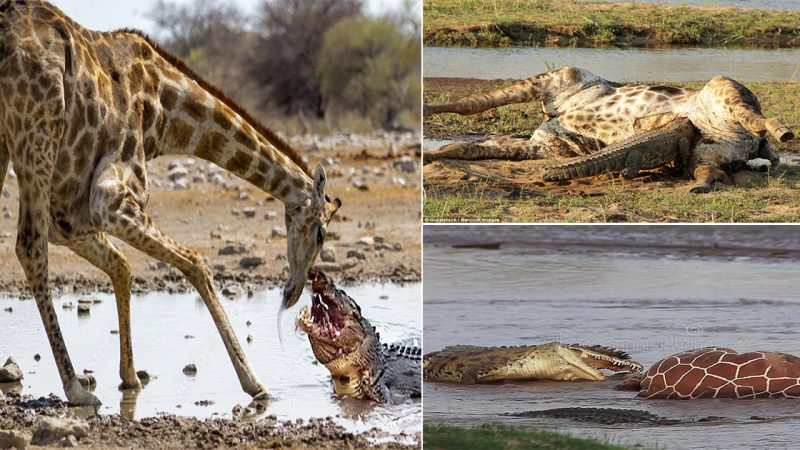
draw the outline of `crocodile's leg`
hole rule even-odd
[[[678,142],[678,153],[677,162],[681,173],[686,173],[690,164],[692,153],[692,143],[690,139],[683,137]]]
[[[635,177],[639,174],[641,168],[643,155],[642,151],[633,151],[627,156],[625,164],[625,168],[621,173],[623,177],[627,179],[631,179]]]
[[[695,193],[709,193],[712,189],[712,184],[714,181],[724,179],[726,175],[724,171],[715,166],[708,164],[701,164],[694,169],[694,177],[696,181],[694,185],[690,188],[690,192]]]

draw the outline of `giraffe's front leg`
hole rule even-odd
[[[18,167],[18,173],[20,192],[20,216],[16,253],[24,271],[36,302],[59,372],[68,401],[74,405],[100,405],[99,400],[83,388],[73,368],[61,331],[52,301],[48,278],[49,274],[47,247],[48,243],[50,176],[52,165],[48,164],[35,170],[29,167]]]
[[[234,367],[243,390],[257,400],[266,400],[270,398],[268,391],[260,381],[251,367],[220,302],[214,290],[211,273],[201,257],[195,252],[180,245],[160,230],[153,220],[147,215],[130,195],[122,194],[121,199],[112,195],[107,196],[105,205],[117,205],[116,209],[106,207],[96,209],[106,215],[101,226],[109,233],[121,239],[135,248],[159,260],[174,266],[186,276],[198,292],[209,311],[221,337]],[[109,194],[113,193],[117,189],[111,188]],[[101,183],[108,188],[109,183]]]
[[[115,294],[119,326],[120,350],[120,363],[119,374],[122,381],[119,389],[141,389],[142,385],[136,373],[133,357],[131,337],[130,314],[130,302],[132,277],[130,264],[127,259],[106,237],[103,233],[98,233],[80,240],[68,242],[67,247],[80,256],[107,274],[111,279]]]

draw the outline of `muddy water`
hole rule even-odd
[[[79,317],[76,310],[61,309],[64,302],[77,303],[77,297],[66,296],[55,301],[58,316],[76,370],[92,369],[99,385],[95,393],[103,403],[100,412],[106,414],[121,412],[136,419],[164,412],[203,418],[213,416],[230,417],[234,405],[248,406],[250,398],[242,391],[224,347],[207,310],[196,294],[176,295],[154,293],[133,298],[132,319],[134,356],[138,370],[145,369],[157,378],[151,381],[136,399],[124,397],[118,389],[118,336],[110,333],[118,327],[113,295],[97,295],[104,302],[93,306],[89,316]],[[385,408],[369,408],[362,402],[341,403],[332,399],[328,370],[316,363],[305,335],[295,331],[294,320],[299,306],[280,316],[280,335],[276,326],[278,322],[279,290],[258,293],[252,298],[223,301],[225,309],[251,363],[261,380],[279,400],[270,404],[266,413],[287,419],[335,416],[337,421],[353,431],[364,431],[377,427],[392,434],[417,432],[421,426],[421,406],[418,402]],[[25,373],[23,393],[39,396],[53,392],[63,397],[58,374],[34,302],[0,298],[0,359],[13,354]],[[365,314],[378,329],[385,343],[420,337],[420,286],[413,284],[402,286],[389,284],[345,287],[349,294],[359,302]],[[182,373],[183,366],[195,363],[198,370],[196,377],[188,377]],[[196,406],[195,402],[206,400],[214,402],[211,406]],[[34,361],[35,353],[43,357],[39,363]],[[245,339],[249,334],[254,338],[249,345]],[[300,303],[308,304],[307,293]],[[13,307],[13,313],[3,312],[8,307]]]
[[[765,349],[800,354],[800,335],[796,319],[800,306],[796,281],[800,266],[800,227],[546,227],[513,227],[427,227],[425,239],[425,323],[425,352],[456,344],[495,345],[531,344],[555,341],[610,345],[627,351],[646,367],[671,353],[709,345],[720,345],[743,350]],[[601,382],[534,382],[472,387],[425,382],[425,420],[471,425],[486,422],[504,422],[553,428],[628,444],[641,444],[663,448],[786,448],[796,441],[796,430],[800,423],[800,402],[788,400],[756,401],[710,400],[684,401],[647,401],[634,399],[635,393],[613,390],[618,379]],[[562,407],[589,407],[645,410],[665,418],[693,421],[715,415],[724,420],[669,426],[637,425],[597,425],[566,420],[511,418],[501,414]],[[502,243],[499,250],[452,249],[454,243]],[[751,420],[754,415],[768,420]]]
[[[740,81],[800,81],[800,49],[767,50],[704,48],[652,49],[633,48],[629,49],[610,48],[606,49],[586,48],[518,48],[484,49],[425,47],[424,52],[424,76],[487,79],[523,79],[548,70],[564,66],[572,66],[586,69],[608,80],[624,82],[670,82],[708,80],[718,75],[724,75]]]

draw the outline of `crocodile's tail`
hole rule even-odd
[[[664,151],[663,160],[664,165],[678,157],[677,150],[671,151],[668,147],[656,144],[655,141],[674,140],[676,142],[684,136],[683,127],[693,126],[688,119],[679,118],[663,128],[657,130],[641,132],[621,141],[611,145],[600,151],[578,159],[567,162],[546,167],[543,176],[544,181],[562,181],[599,175],[608,172],[620,172],[628,178],[638,175],[638,167],[629,173],[627,164],[628,158],[632,150],[637,147],[642,151],[647,150],[640,147],[650,142],[654,142],[652,151]]]

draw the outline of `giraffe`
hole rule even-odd
[[[516,160],[560,158],[590,155],[609,145],[623,142],[638,133],[660,129],[680,118],[688,118],[700,132],[700,138],[693,148],[689,165],[696,182],[689,190],[698,193],[711,191],[713,181],[726,179],[726,171],[741,168],[750,160],[759,157],[769,160],[774,170],[779,163],[779,157],[765,136],[768,132],[782,143],[794,137],[793,133],[778,120],[764,118],[758,100],[746,87],[735,81],[721,76],[714,77],[699,91],[667,85],[624,85],[605,80],[584,69],[565,67],[536,75],[509,87],[482,94],[474,94],[446,104],[424,106],[424,115],[455,113],[462,115],[476,114],[500,106],[516,103],[542,102],[545,120],[535,131],[530,139],[503,136],[470,143],[453,143],[425,156],[425,163],[445,159],[499,159]]]
[[[709,347],[682,352],[666,358],[654,364],[643,377],[632,377],[619,386],[620,389],[639,390],[638,397],[646,399],[736,398],[741,399],[768,398],[800,398],[800,358],[789,354],[774,352],[758,352],[739,353],[728,348]]]
[[[243,390],[257,400],[270,397],[249,364],[214,290],[211,272],[198,253],[177,243],[162,231],[144,210],[149,197],[145,162],[161,155],[192,155],[218,165],[277,198],[285,205],[289,275],[283,290],[281,309],[295,305],[305,286],[306,277],[323,244],[329,222],[341,205],[340,199],[332,200],[325,192],[327,177],[321,165],[312,172],[293,148],[178,59],[137,31],[126,29],[110,32],[88,31],[45,0],[0,0],[0,167],[3,180],[10,162],[18,175],[20,204],[16,251],[39,310],[69,403],[77,405],[99,405],[99,400],[82,388],[70,359],[52,303],[48,277],[47,242],[66,247],[109,275],[114,289],[119,320],[121,389],[140,389],[132,353],[130,321],[131,266],[126,258],[106,237],[114,236],[148,255],[176,267],[198,291],[221,336]]]

